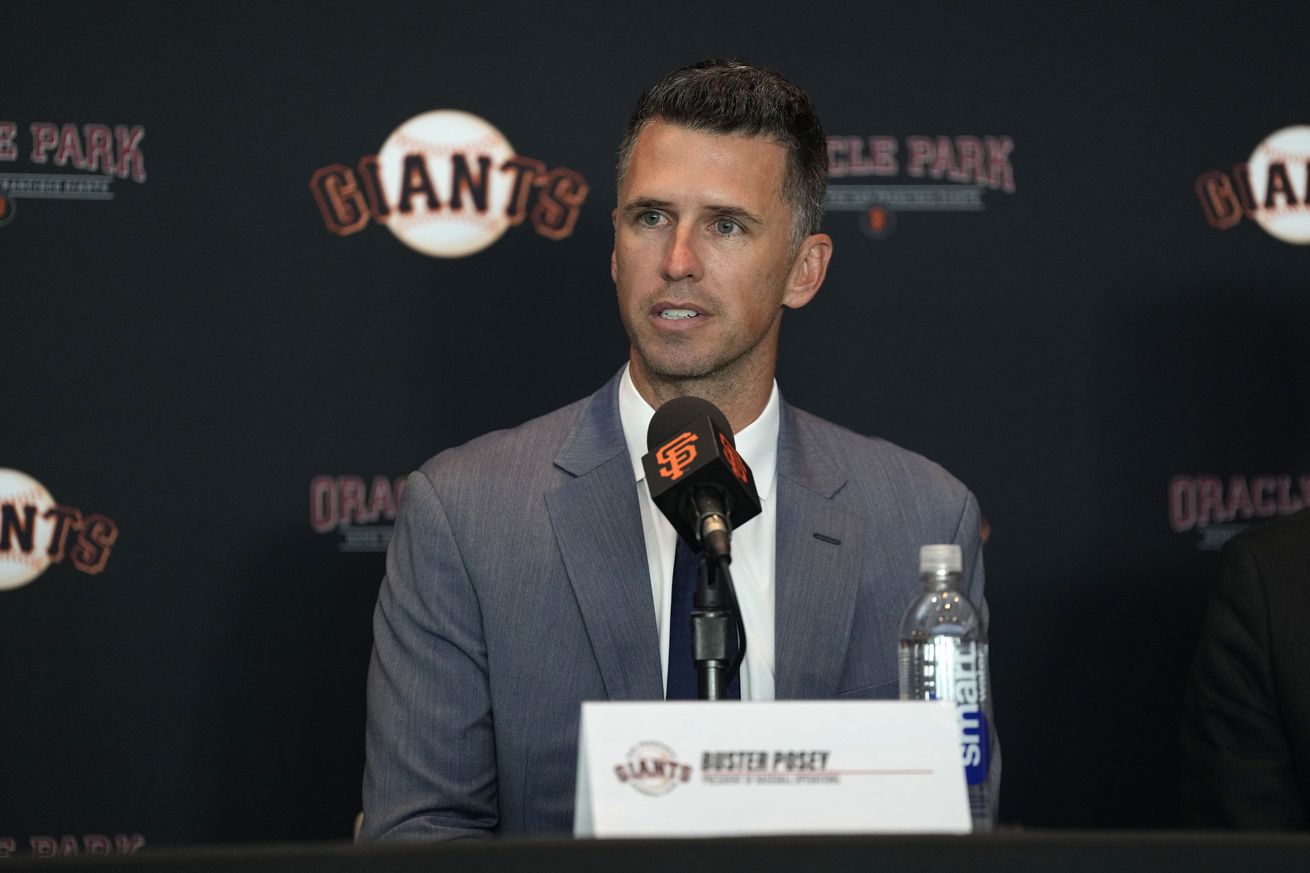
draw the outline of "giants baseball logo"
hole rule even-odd
[[[528,221],[539,234],[558,241],[571,235],[589,189],[585,179],[576,171],[561,167],[550,169],[540,160],[518,155],[502,133],[482,118],[459,110],[436,110],[411,118],[389,136],[378,153],[360,158],[355,169],[338,163],[317,170],[309,183],[328,231],[343,237],[357,232],[373,221],[386,225],[397,238],[414,250],[434,257],[457,258],[473,254],[495,243],[509,228]]]
[[[58,504],[42,484],[24,473],[9,469],[0,469],[0,590],[14,589],[30,583],[49,567],[69,557],[76,569],[89,574],[98,574],[104,570],[119,533],[115,521],[98,514],[83,514],[79,509]]]
[[[723,433],[719,433],[719,440],[726,460],[734,476],[744,484],[749,484],[749,471],[744,461],[733,445]]]
[[[660,467],[659,471],[661,476],[675,481],[683,475],[686,468],[697,458],[697,451],[695,446],[698,436],[690,432],[684,432],[668,442],[657,451],[656,460]]]
[[[1265,231],[1276,238],[1292,244],[1310,244],[1310,126],[1300,125],[1279,129],[1258,145],[1246,163],[1235,164],[1230,174],[1212,169],[1198,177],[1194,186],[1207,222],[1214,229],[1225,230],[1237,225],[1243,217],[1251,218]]]

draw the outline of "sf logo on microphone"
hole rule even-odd
[[[744,484],[749,484],[749,471],[743,459],[724,434],[719,433],[719,440],[725,457],[734,476]]]
[[[675,481],[681,477],[687,468],[697,458],[697,451],[694,445],[698,438],[697,434],[690,432],[685,432],[671,440],[659,449],[656,454],[656,460],[660,467],[659,472],[662,477],[671,479]]]

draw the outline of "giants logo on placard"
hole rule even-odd
[[[368,480],[358,475],[319,475],[312,478],[310,484],[310,526],[316,533],[325,534],[334,532],[340,535],[339,550],[349,552],[385,552],[391,539],[399,501],[404,491],[406,478],[375,475]]]
[[[1170,528],[1176,533],[1195,531],[1201,534],[1197,549],[1214,550],[1254,521],[1292,514],[1310,505],[1310,475],[1252,475],[1236,474],[1225,477],[1212,474],[1179,474],[1170,479],[1168,491]]]
[[[1285,242],[1296,244],[1310,244],[1310,125],[1297,125],[1276,131],[1259,144],[1245,163],[1235,164],[1230,173],[1212,169],[1199,176],[1194,186],[1207,223],[1215,229],[1226,230],[1238,224],[1244,217],[1253,219],[1267,233]]]
[[[77,508],[58,504],[42,484],[26,474],[13,469],[0,469],[0,590],[16,589],[33,581],[51,566],[69,558],[75,568],[84,573],[95,575],[103,572],[120,532],[114,520],[98,514],[84,514]]]
[[[18,138],[20,125],[12,121],[0,121],[0,165],[17,162],[25,150],[29,164],[39,167],[69,167],[92,175],[43,172],[0,172],[0,226],[7,224],[16,215],[18,199],[111,200],[115,195],[110,189],[114,179],[129,179],[140,184],[147,180],[141,143],[145,136],[145,128],[139,125],[124,125],[33,122],[27,126],[29,137],[28,148],[20,149]]]
[[[500,131],[479,116],[456,110],[436,110],[413,117],[393,132],[377,154],[361,157],[354,168],[338,163],[315,171],[309,183],[327,230],[340,236],[355,234],[373,221],[385,225],[409,247],[424,254],[445,258],[464,257],[485,249],[499,239],[509,227],[528,221],[539,234],[556,241],[571,236],[589,189],[580,173],[564,167],[549,168],[540,160],[519,155]]]
[[[1010,136],[939,136],[909,135],[902,141],[887,135],[861,136],[835,135],[827,137],[831,180],[868,178],[886,180],[871,184],[829,184],[825,209],[832,212],[856,212],[862,230],[873,239],[884,239],[896,229],[898,213],[921,212],[982,212],[985,208],[983,195],[987,191],[1015,192],[1015,174],[1010,158],[1015,146]]]
[[[627,753],[626,762],[615,766],[614,771],[619,781],[630,785],[641,793],[652,796],[667,795],[677,784],[689,782],[693,771],[691,766],[679,762],[675,753],[665,744],[655,741],[644,741],[632,747]]]

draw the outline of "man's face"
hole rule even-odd
[[[701,132],[658,121],[647,125],[636,141],[614,215],[615,235],[612,269],[622,319],[633,347],[634,379],[677,380],[724,377],[727,383],[765,373],[772,378],[781,308],[805,303],[787,286],[794,261],[790,253],[792,210],[780,197],[787,156],[783,147],[768,139]]]

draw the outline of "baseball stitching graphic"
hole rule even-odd
[[[56,505],[54,499],[41,483],[20,471],[0,468],[0,507],[10,507],[21,525],[26,521],[26,508],[36,506],[32,549],[28,554],[20,545],[16,530],[11,529],[7,549],[0,550],[0,590],[14,589],[30,583],[49,567],[48,549],[53,532],[53,520],[44,517],[45,512]]]
[[[455,258],[473,254],[493,244],[510,227],[507,211],[513,178],[500,169],[516,152],[500,131],[480,117],[458,110],[435,110],[411,118],[390,135],[378,153],[378,170],[387,203],[399,204],[405,157],[417,154],[424,157],[427,174],[439,202],[436,209],[429,209],[426,195],[419,194],[409,198],[413,208],[408,214],[394,208],[386,223],[395,236],[412,249],[436,257]],[[486,210],[478,211],[468,191],[462,191],[461,209],[455,210],[449,205],[453,195],[454,156],[461,153],[476,183],[486,185]],[[483,180],[478,158],[482,155],[491,159]]]

